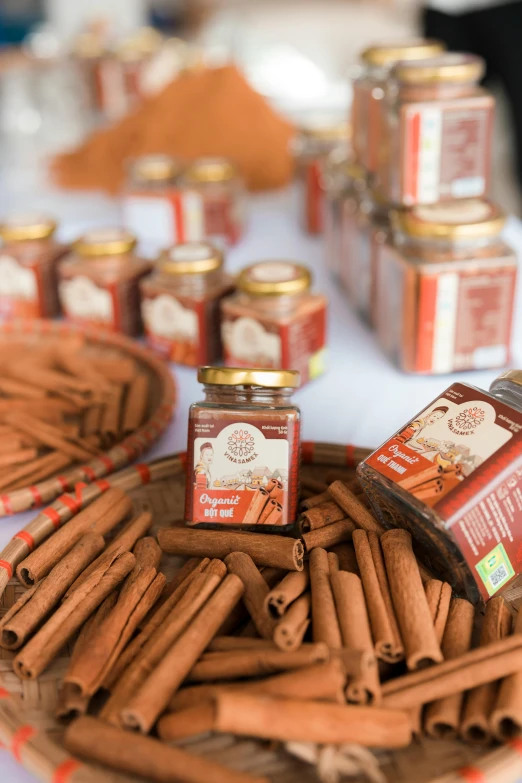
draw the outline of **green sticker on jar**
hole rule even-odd
[[[503,544],[500,543],[477,564],[476,568],[490,596],[496,592],[510,579],[514,576],[515,572],[511,564]]]

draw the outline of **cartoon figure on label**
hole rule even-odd
[[[214,454],[213,444],[206,442],[201,445],[199,460],[194,469],[194,478],[196,487],[201,488],[207,488],[211,486],[212,477],[210,468],[213,462]]]
[[[434,424],[445,416],[449,409],[447,406],[439,406],[424,417],[420,417],[412,422],[400,433],[395,437],[399,442],[403,443],[415,451],[423,451],[425,450],[418,436],[427,427]]]
[[[467,476],[481,464],[482,460],[479,456],[473,455],[467,445],[457,444],[452,441],[441,440],[426,438],[418,438],[418,444],[424,449],[423,456],[432,461],[446,470],[452,466],[459,466],[459,472],[457,476],[461,479]]]

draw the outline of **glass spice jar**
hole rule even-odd
[[[441,579],[447,580],[458,594],[464,594],[472,601],[484,600],[501,591],[507,601],[520,595],[520,554],[522,542],[522,370],[508,370],[491,383],[489,393],[465,383],[454,383],[426,408],[372,454],[358,468],[359,478],[379,519],[388,527],[406,527],[412,534],[417,555]]]
[[[517,259],[500,234],[506,218],[498,207],[485,200],[471,199],[428,206],[421,206],[395,213],[392,217],[394,240],[379,247],[376,269],[374,322],[380,345],[399,367],[408,372],[435,374],[463,370],[502,367],[509,363],[517,265]]]
[[[491,141],[495,100],[493,96],[477,85],[484,72],[484,61],[478,56],[455,53],[446,53],[434,58],[416,62],[401,62],[395,66],[388,86],[382,143],[377,172],[378,184],[384,196],[391,202],[404,205],[427,204],[459,198],[480,197],[487,194],[490,175]]]
[[[313,124],[300,128],[295,144],[294,155],[295,159],[299,198],[299,212],[301,223],[305,231],[311,234],[318,234],[324,231],[325,187],[323,173],[323,169],[330,154],[335,151],[341,155],[346,155],[348,148],[348,122],[317,121]]]
[[[212,245],[198,242],[190,242],[176,245],[161,254],[151,275],[144,278],[140,284],[143,319],[148,345],[169,361],[194,366],[221,360],[220,317],[219,307],[222,298],[233,291],[234,285],[233,278],[223,271],[223,254]]]
[[[335,151],[329,156],[324,169],[325,204],[324,217],[325,264],[335,277],[339,275],[344,257],[344,241],[343,230],[344,212],[350,213],[349,204],[358,203],[362,193],[366,187],[366,176],[363,168],[345,156]]]
[[[98,229],[89,232],[75,242],[70,253],[59,263],[59,293],[63,312],[68,319],[81,324],[96,326],[134,336],[141,332],[139,280],[151,270],[151,264],[134,254],[135,237],[122,229]]]
[[[228,366],[252,366],[270,369],[290,369],[299,371],[303,384],[325,371],[326,357],[326,341],[327,299],[324,295],[311,293],[311,272],[305,267],[292,261],[267,261],[254,264],[242,270],[236,282],[237,290],[233,296],[225,298],[222,302],[222,334],[225,362]]]
[[[298,372],[214,367],[201,367],[197,378],[205,386],[205,400],[191,405],[189,417],[185,519],[189,525],[222,526],[239,526],[246,530],[281,532],[295,522],[297,513],[300,448],[300,410],[291,401],[291,394],[299,384]]]
[[[156,250],[166,248],[178,242],[190,241],[191,237],[185,234],[194,225],[190,218],[190,196],[185,198],[177,184],[182,170],[182,162],[167,155],[147,155],[134,159],[129,166],[127,181],[122,198],[123,225],[145,246],[150,246]],[[202,229],[196,224],[196,233],[199,237]],[[200,213],[196,208],[196,219]]]
[[[438,41],[423,39],[415,39],[408,41],[372,45],[362,52],[360,73],[352,82],[353,91],[352,114],[353,147],[356,158],[371,175],[376,172],[379,153],[382,140],[383,125],[382,116],[386,85],[392,68],[398,61],[413,61],[436,56],[444,50],[444,44]]]
[[[237,168],[231,161],[225,158],[201,158],[196,160],[186,168],[182,176],[181,185],[190,200],[190,220],[193,227],[188,238],[195,240],[208,240],[235,244],[243,234],[245,218],[245,189]]]
[[[379,248],[389,236],[391,207],[375,189],[366,188],[360,195],[353,210],[346,215],[345,226],[346,233],[345,246],[340,272],[340,278],[357,313],[367,322],[373,323],[375,291],[376,267]]]
[[[67,252],[67,247],[54,240],[56,225],[55,221],[44,215],[11,215],[0,223],[0,237],[2,241],[0,248],[0,316],[7,318],[21,318],[26,319],[49,318],[56,316],[59,312],[57,268],[59,260]]]

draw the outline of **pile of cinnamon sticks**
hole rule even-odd
[[[14,337],[0,344],[0,465],[2,469],[0,492],[5,494],[30,486],[56,475],[73,465],[87,463],[137,429],[143,422],[149,408],[149,377],[138,369],[137,363],[133,359],[113,350],[93,346],[80,337],[48,338],[30,346]]]
[[[37,679],[67,643],[75,643],[57,711],[70,724],[65,735],[66,748],[84,758],[152,780],[231,781],[246,783],[260,778],[227,769],[167,744],[211,731],[286,743],[357,744],[372,748],[402,748],[418,734],[483,742],[512,736],[522,730],[522,624],[518,619],[512,634],[512,614],[501,597],[487,603],[478,645],[473,648],[476,609],[418,564],[407,530],[384,530],[365,505],[357,487],[337,479],[321,494],[302,503],[308,530],[298,539],[262,534],[175,527],[160,529],[156,537],[149,535],[153,521],[149,513],[133,515],[129,496],[113,487],[73,517],[18,566],[17,576],[29,589],[0,621],[0,646],[14,652],[13,669],[22,679]],[[162,569],[173,555],[187,559],[169,582]]]

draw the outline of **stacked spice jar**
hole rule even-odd
[[[494,98],[478,85],[484,71],[484,62],[474,55],[442,52],[438,42],[419,41],[398,46],[375,46],[363,52],[364,72],[354,80],[353,123],[354,161],[332,161],[327,201],[326,242],[329,266],[339,278],[358,314],[375,328],[381,346],[402,370],[429,374],[504,366],[509,361],[517,264],[515,254],[500,236],[505,220],[501,210],[488,200]]]

